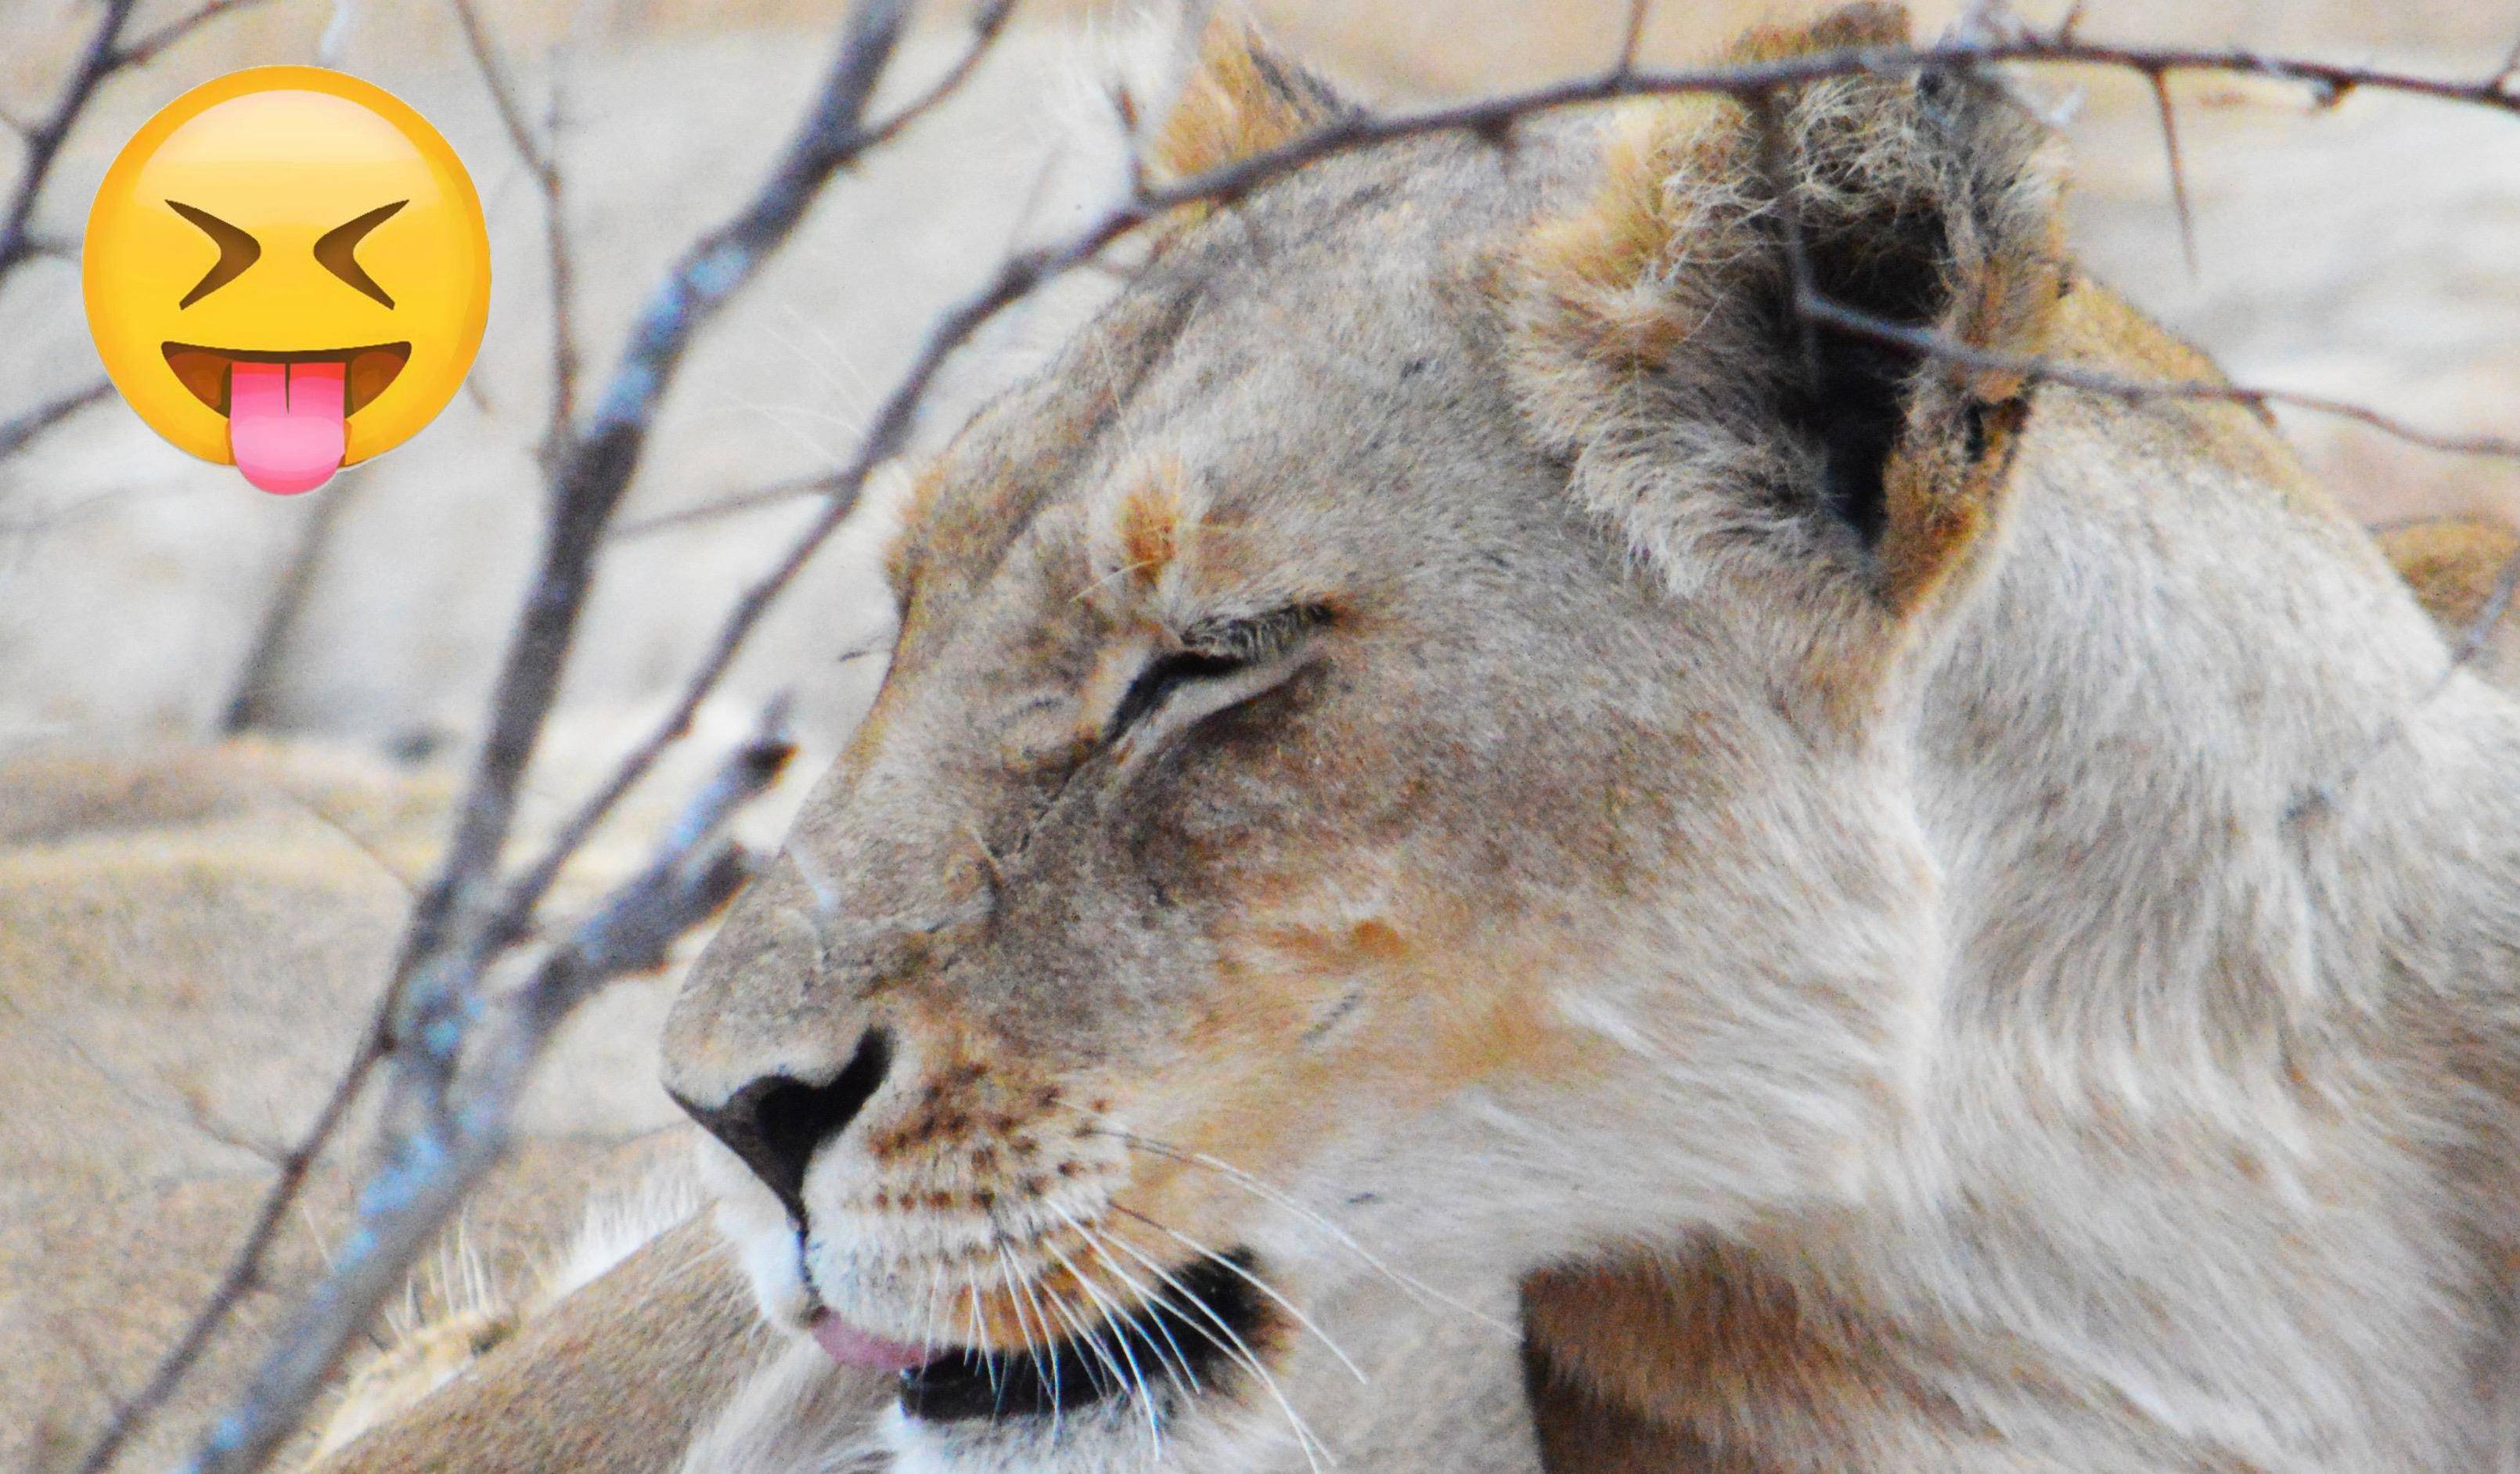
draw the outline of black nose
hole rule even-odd
[[[847,1066],[828,1083],[813,1084],[783,1075],[766,1076],[742,1085],[720,1108],[706,1108],[676,1094],[674,1100],[703,1128],[734,1151],[777,1196],[800,1229],[807,1220],[801,1189],[813,1155],[823,1142],[840,1134],[880,1085],[889,1067],[891,1048],[887,1034],[879,1030],[867,1033]]]

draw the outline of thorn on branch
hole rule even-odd
[[[2167,68],[2150,68],[2145,70],[2156,103],[2184,261],[2191,280],[2201,275],[2192,209],[2186,180],[2173,98],[2169,89]]]
[[[1645,29],[1653,0],[1630,0],[1617,62],[1609,74],[1615,82],[1633,75],[1639,63]]]
[[[1517,116],[1509,115],[1482,118],[1471,124],[1467,131],[1478,142],[1501,153],[1511,153],[1517,145]]]

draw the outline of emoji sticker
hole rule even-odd
[[[340,468],[391,449],[429,423],[462,385],[483,334],[489,299],[489,248],[476,191],[457,156],[426,118],[379,86],[322,68],[279,66],[237,71],[189,91],[150,119],[111,164],[90,213],[82,254],[83,292],[91,333],[115,388],[154,431],[200,458],[236,465],[254,486],[283,495],[315,489]]]

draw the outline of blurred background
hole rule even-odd
[[[465,392],[416,439],[305,498],[273,498],[164,444],[110,395],[0,459],[0,1467],[66,1467],[202,1297],[360,1029],[432,850],[539,540],[552,318],[539,188],[509,141],[447,0],[267,0],[237,5],[98,93],[36,205],[37,256],[0,275],[0,423],[100,377],[79,310],[77,240],[96,182],[124,138],[180,91],[233,68],[319,59],[385,85],[429,116],[470,163],[489,215],[496,286],[486,341]],[[1075,225],[1118,185],[1122,153],[1104,83],[1117,58],[1162,41],[1146,18],[1068,0],[1023,0],[1016,28],[953,102],[825,192],[800,232],[686,363],[618,523],[531,788],[530,827],[577,799],[680,688],[737,594],[813,512],[790,496],[688,516],[837,466],[933,318],[1017,243]],[[2196,246],[2187,263],[2152,94],[2126,75],[2048,69],[2030,83],[2072,142],[2071,230],[2086,263],[2251,383],[2351,398],[2434,430],[2511,433],[2520,376],[2520,116],[2361,92],[2323,106],[2297,87],[2207,77],[2173,80]],[[753,191],[827,65],[843,0],[484,0],[479,13],[527,118],[562,165],[582,395],[598,392],[637,305],[689,242]],[[1254,0],[1285,46],[1372,104],[1405,107],[1598,69],[1617,54],[1627,0]],[[793,692],[808,779],[846,733],[880,675],[886,603],[875,569],[890,472],[751,645],[657,795],[743,732],[771,691]],[[2503,69],[2520,35],[2520,0],[2091,0],[2085,37],[2265,50],[2477,79]],[[597,1169],[576,1145],[631,1139],[671,1117],[654,1082],[652,1033],[670,978],[619,987],[573,1026],[524,1115],[525,1153],[474,1209],[467,1233],[491,1264],[531,1236],[532,1206]],[[2520,470],[2425,452],[2353,424],[2287,414],[2285,427],[2332,491],[2366,521],[2444,511],[2520,513]],[[997,323],[931,398],[918,438],[931,446],[981,397],[1032,366],[1107,285],[1087,274]],[[93,0],[0,0],[0,114],[43,117],[97,19]],[[1743,25],[1820,7],[1656,0],[1644,36],[1648,61],[1700,59]],[[258,1292],[143,1458],[175,1453],[235,1381],[277,1308]],[[348,1194],[338,1153],[279,1244],[269,1283],[287,1288],[319,1269]],[[928,0],[887,90],[898,100],[952,64],[964,45],[962,0]],[[636,815],[585,869],[617,872],[636,852]],[[749,823],[772,840],[805,784],[793,779]],[[19,175],[22,135],[0,127],[0,199]],[[142,0],[137,32],[191,11],[197,0]],[[1925,33],[1951,22],[1955,0],[1923,0]]]

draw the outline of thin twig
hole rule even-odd
[[[256,1469],[275,1451],[352,1340],[472,1188],[504,1152],[516,1103],[551,1037],[574,1006],[612,979],[664,966],[673,944],[721,908],[750,872],[745,854],[719,837],[732,815],[774,783],[794,752],[785,732],[785,703],[775,701],[758,733],[707,783],[639,873],[610,892],[595,912],[541,963],[518,994],[472,1044],[479,1061],[442,1110],[388,1145],[384,1163],[363,1188],[355,1223],[330,1271],[283,1328],[242,1401],[213,1430],[189,1467],[203,1474]],[[224,1284],[217,1305],[234,1304]]]
[[[449,0],[469,53],[491,97],[495,111],[516,153],[537,178],[546,175],[552,165],[541,145],[534,139],[525,121],[512,82],[489,40],[472,0]]]
[[[60,153],[99,87],[114,73],[142,65],[205,23],[263,0],[211,0],[135,40],[122,39],[137,0],[104,0],[97,21],[51,110],[37,122],[16,124],[24,141],[24,155],[17,184],[0,218],[0,278],[35,253],[30,228],[34,209]]]
[[[2462,630],[2441,673],[2402,711],[2392,715],[2364,748],[2328,779],[2299,794],[2286,813],[2293,823],[2332,808],[2346,791],[2371,763],[2393,748],[2407,734],[2411,717],[2445,693],[2460,671],[2475,662],[2509,613],[2516,595],[2520,595],[2520,552],[2504,560],[2486,599]]]
[[[45,402],[7,421],[0,421],[0,460],[18,452],[45,432],[82,409],[104,400],[112,392],[111,382],[99,380]]]
[[[827,472],[789,478],[719,499],[673,511],[622,522],[608,531],[608,539],[616,543],[809,497],[828,494],[831,478]]]
[[[2215,380],[2153,380],[2122,376],[2057,358],[1979,347],[1812,296],[1802,299],[1801,310],[1814,322],[1856,336],[1906,348],[1956,367],[2018,374],[2033,382],[2055,384],[2126,402],[2176,400],[2226,402],[2255,408],[2282,406],[2362,423],[2397,438],[2447,454],[2520,459],[2520,440],[2485,435],[2453,435],[2431,432],[2360,405],[2300,392],[2245,386]]]
[[[1798,303],[1818,299],[1815,274],[1804,231],[1801,203],[1788,158],[1789,148],[1775,93],[1762,91],[1746,103],[1754,127],[1758,168],[1773,206],[1778,243],[1785,261],[1793,301]],[[1793,323],[1806,391],[1817,396],[1822,392],[1822,369],[1816,323],[1808,312],[1795,312]]]
[[[131,68],[145,64],[205,23],[228,14],[261,4],[265,0],[207,0],[194,10],[121,46],[116,54],[116,68]]]
[[[566,216],[565,177],[559,158],[562,126],[562,85],[555,54],[546,117],[546,156],[544,172],[546,269],[550,296],[551,343],[549,404],[541,460],[551,466],[568,442],[575,418],[579,362],[573,319],[574,274]]]
[[[542,198],[547,284],[551,299],[551,346],[549,407],[539,456],[546,469],[555,466],[570,438],[576,411],[578,361],[572,318],[574,292],[573,257],[567,240],[564,177],[560,158],[561,93],[556,58],[543,138],[538,143],[527,124],[513,82],[492,45],[472,0],[450,0],[469,51],[512,146],[535,181]]]
[[[118,66],[117,42],[136,0],[105,0],[90,35],[49,114],[25,130],[25,153],[17,186],[0,220],[0,279],[29,254],[28,234],[34,207],[61,149],[97,88]]]

